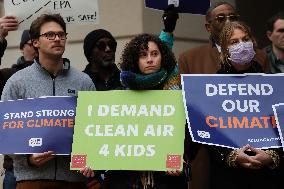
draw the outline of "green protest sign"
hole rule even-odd
[[[73,139],[71,169],[80,169],[86,166],[90,167],[95,170],[146,170],[163,171],[171,169],[182,169],[184,145],[185,121],[185,114],[182,99],[182,95],[181,91],[168,90],[142,91],[136,91],[126,90],[124,91],[105,91],[79,92],[76,115]]]

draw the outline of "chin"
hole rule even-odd
[[[145,75],[156,73],[158,71],[147,71],[142,74],[146,74]]]

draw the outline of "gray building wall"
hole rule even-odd
[[[87,62],[83,54],[82,42],[86,34],[94,29],[103,28],[110,31],[118,41],[118,47],[116,56],[116,60],[118,63],[123,48],[126,43],[137,34],[146,33],[159,34],[163,26],[162,18],[161,17],[163,12],[145,8],[144,4],[144,0],[98,0],[99,6],[100,24],[96,25],[71,25],[67,26],[68,36],[66,50],[63,56],[70,59],[72,65],[82,70],[85,66]],[[175,34],[176,39],[173,51],[178,58],[178,54],[191,47],[192,47],[208,41],[208,35],[204,26],[204,16],[200,15],[181,14],[177,24]],[[13,32],[10,32],[7,38],[8,43],[8,47],[3,58],[1,68],[10,67],[20,55],[19,44],[21,33],[23,31],[17,31]],[[3,0],[0,0],[1,9],[1,15],[4,15],[3,6]],[[227,2],[234,2],[232,0]]]

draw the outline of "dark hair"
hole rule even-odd
[[[227,2],[221,1],[223,2],[218,2],[216,3],[211,6],[210,7],[207,11],[205,17],[207,22],[210,20],[212,11],[217,7],[221,6],[222,5],[227,5],[231,6],[235,11],[235,7],[231,4]]]
[[[52,22],[52,21],[57,23],[61,26],[65,33],[66,31],[66,24],[64,20],[60,15],[61,14],[42,14],[42,15],[36,18],[32,23],[30,27],[30,35],[31,39],[35,39],[39,38],[40,34],[40,32],[42,25],[48,22]]]
[[[221,51],[220,55],[221,63],[227,63],[227,59],[229,55],[228,48],[231,36],[232,36],[235,29],[239,29],[245,33],[248,34],[249,38],[252,40],[254,48],[255,49],[257,45],[256,46],[256,41],[253,35],[252,34],[251,30],[248,25],[247,26],[244,22],[238,21],[232,21],[234,22],[229,22],[225,24],[222,31],[220,35],[220,41]]]
[[[126,45],[124,49],[119,63],[120,67],[123,71],[131,71],[135,73],[141,73],[138,66],[139,58],[142,49],[143,50],[147,50],[148,48],[148,42],[153,42],[157,45],[159,50],[160,50],[161,56],[161,67],[166,69],[170,73],[174,68],[177,63],[177,62],[173,53],[165,43],[163,42],[157,37],[153,35],[147,34],[142,34],[140,35],[139,35],[133,39],[127,44]]]
[[[279,12],[274,15],[268,19],[266,23],[266,27],[267,31],[271,31],[271,33],[274,29],[274,23],[279,19],[284,19],[284,12],[280,11],[282,12]]]
[[[96,29],[98,30],[94,30],[87,34],[85,38],[84,37],[83,48],[85,56],[89,63],[91,62],[91,56],[93,49],[95,46],[95,45],[100,39],[105,38],[111,39],[116,45],[117,43],[115,39],[109,31],[102,29]]]
[[[23,49],[25,44],[30,40],[30,37],[29,30],[24,30],[21,37],[20,45],[20,49]]]

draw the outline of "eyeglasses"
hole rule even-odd
[[[216,20],[220,23],[224,22],[228,19],[231,21],[237,21],[239,19],[239,15],[233,14],[229,15],[219,15],[214,18],[214,20]],[[209,21],[210,22],[213,20]]]
[[[112,50],[116,50],[117,44],[115,41],[103,42],[105,41],[100,41],[96,43],[95,46],[101,51],[105,51],[107,46]]]
[[[44,33],[40,35],[39,36],[39,37],[43,36],[50,40],[54,40],[56,37],[57,36],[58,36],[60,40],[65,40],[67,38],[67,34],[69,33],[62,32],[58,32],[58,33],[50,31],[45,33]]]

